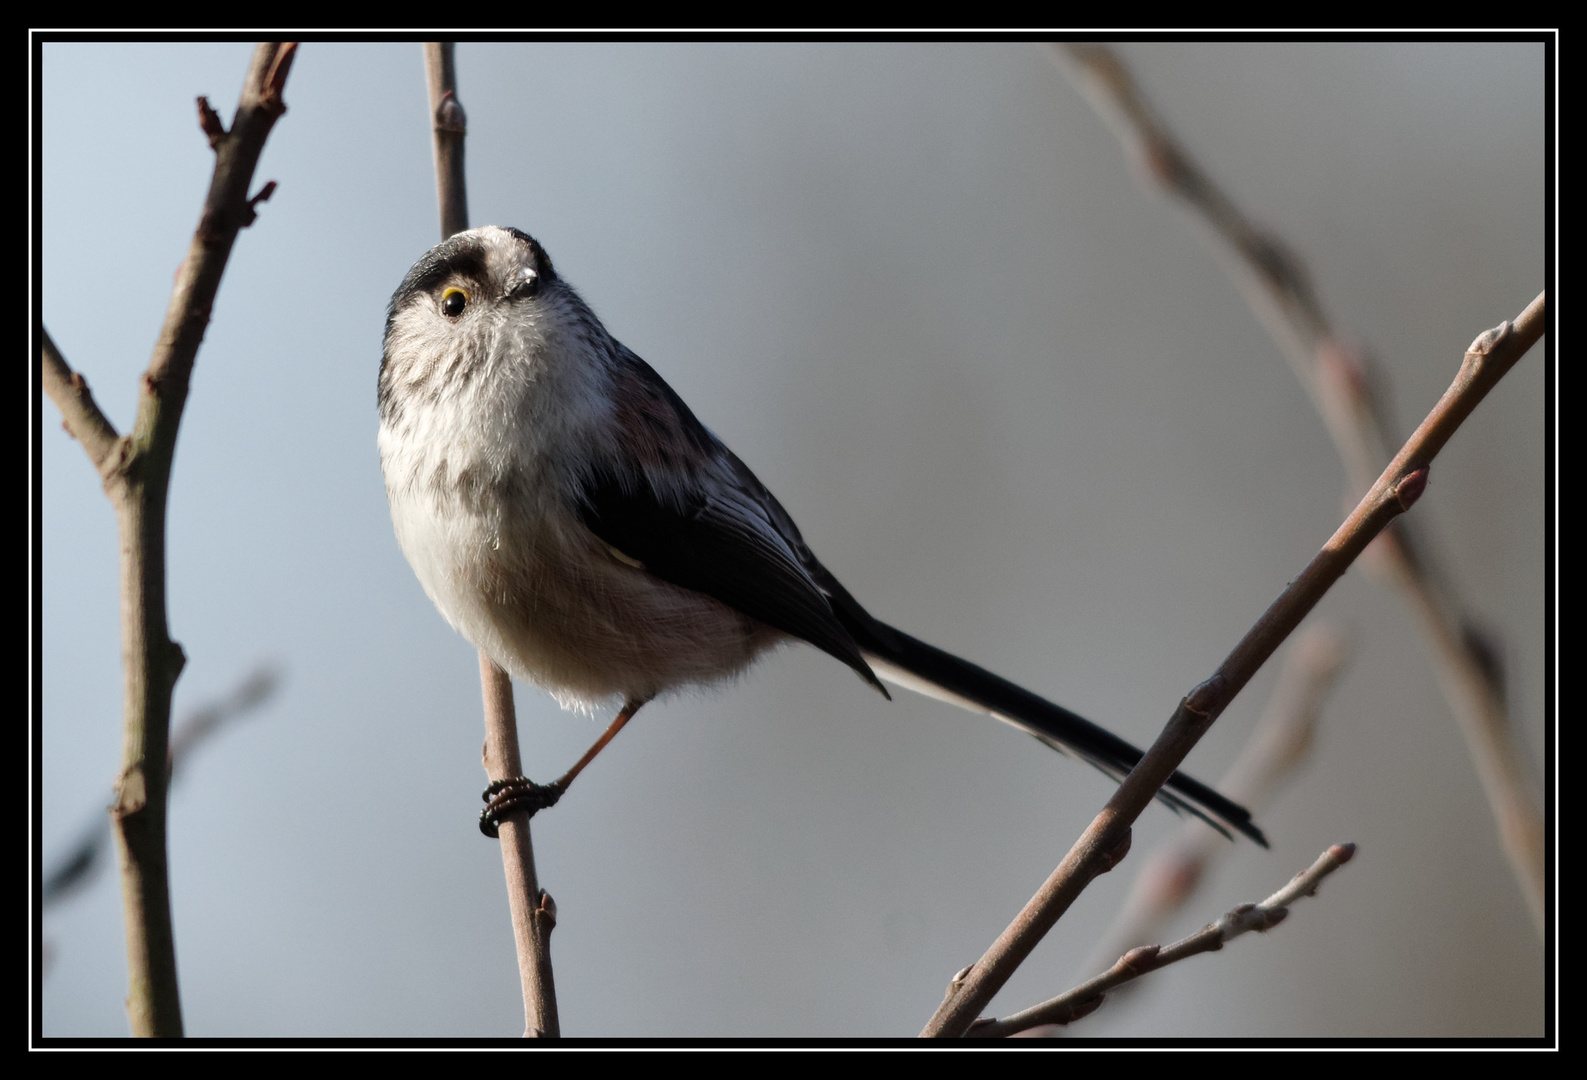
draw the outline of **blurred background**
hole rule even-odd
[[[1138,187],[1114,138],[1038,44],[462,44],[457,49],[472,220],[531,231],[618,337],[649,361],[780,497],[822,559],[876,615],[1043,693],[1143,745],[1324,541],[1341,519],[1343,467],[1303,390],[1183,213]],[[375,447],[375,385],[385,304],[410,264],[439,239],[421,46],[310,43],[301,48],[256,179],[281,185],[236,246],[196,368],[172,481],[169,531],[171,632],[188,653],[175,715],[231,693],[264,663],[282,672],[279,692],[195,753],[173,792],[170,834],[177,949],[188,1033],[200,1036],[515,1036],[523,1016],[497,845],[478,835],[481,724],[476,654],[434,611],[394,543]],[[788,647],[731,685],[650,705],[534,831],[541,877],[561,911],[552,946],[564,1033],[594,1036],[910,1036],[1035,889],[1110,793],[1106,778],[1004,726],[903,692],[890,704],[814,648]],[[1405,606],[1354,569],[1320,607],[1356,645],[1303,774],[1261,817],[1274,850],[1238,843],[1165,938],[1269,894],[1334,841],[1356,841],[1360,854],[1279,930],[1177,966],[1070,1029],[1077,1036],[1523,1036],[1543,1033],[1544,957],[1447,705]],[[1329,311],[1380,356],[1401,439],[1439,397],[1474,335],[1517,313],[1545,285],[1545,58],[1541,44],[1176,44],[1123,47],[1146,91],[1218,181],[1307,258]],[[229,124],[251,45],[46,43],[42,63],[43,322],[123,432],[211,173],[192,99],[206,93]],[[115,523],[97,478],[47,400],[40,406],[42,855],[48,865],[102,814],[119,761],[121,704]],[[1515,720],[1539,776],[1544,748],[1544,360],[1535,349],[1482,405],[1440,458],[1417,510],[1469,605],[1501,644]],[[126,974],[118,886],[110,866],[44,915],[46,1035],[124,1035]],[[1072,986],[1145,852],[1179,823],[1159,806],[1137,824],[1134,857],[1092,886],[993,1004],[1003,1014]],[[527,770],[557,776],[605,725],[517,688]],[[1213,782],[1237,752],[1274,682],[1270,665],[1191,756],[1186,769]]]

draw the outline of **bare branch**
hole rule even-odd
[[[1341,844],[1330,847],[1308,868],[1260,904],[1242,904],[1228,911],[1219,921],[1166,947],[1150,945],[1132,949],[1102,974],[1057,997],[1004,1018],[975,1023],[968,1034],[978,1037],[1003,1037],[1043,1024],[1067,1024],[1096,1010],[1108,992],[1139,977],[1195,955],[1220,950],[1224,944],[1249,931],[1263,932],[1281,923],[1288,916],[1288,907],[1303,897],[1314,895],[1322,880],[1353,857],[1355,844]]]
[[[1276,789],[1288,779],[1308,756],[1321,707],[1345,662],[1349,649],[1340,633],[1327,625],[1314,625],[1299,634],[1288,650],[1275,690],[1236,761],[1216,785],[1217,790],[1257,813]],[[1191,819],[1150,855],[1135,878],[1115,920],[1081,970],[1093,971],[1110,958],[1155,938],[1166,919],[1181,908],[1194,893],[1212,861],[1231,847],[1223,837],[1198,820]]]
[[[1296,636],[1269,702],[1242,751],[1220,782],[1219,790],[1246,805],[1267,803],[1275,789],[1289,777],[1309,755],[1321,709],[1349,655],[1350,647],[1341,633],[1329,625],[1319,624]]]
[[[137,413],[131,433],[120,439],[93,403],[82,377],[72,374],[48,337],[44,336],[44,384],[97,468],[117,514],[120,548],[121,608],[124,675],[124,743],[112,812],[120,858],[129,956],[129,1016],[134,1035],[169,1037],[183,1034],[168,886],[166,820],[171,694],[186,657],[169,635],[166,607],[165,518],[171,463],[192,369],[236,234],[254,219],[254,202],[246,195],[267,136],[285,108],[280,95],[295,52],[295,43],[264,43],[256,48],[229,132],[201,98],[199,122],[217,157],[200,221],[180,269],[149,366],[141,378]]]
[[[525,1009],[525,1037],[559,1037],[560,1032],[549,946],[550,935],[556,921],[556,903],[538,885],[531,838],[529,811],[522,809],[505,814],[498,826]],[[518,742],[510,677],[481,652],[480,663],[486,725],[483,764],[491,782],[523,776]]]
[[[556,904],[538,885],[527,809],[508,814],[499,824],[498,835],[500,839],[524,1003],[526,1037],[559,1037],[560,1031],[549,940],[556,921]],[[442,240],[468,228],[465,174],[462,160],[467,121],[457,94],[453,42],[425,42],[424,53],[432,119]],[[479,653],[486,733],[483,756],[488,779],[493,783],[523,776],[510,679],[483,651]]]
[[[1143,182],[1180,199],[1313,399],[1346,466],[1353,494],[1368,488],[1390,445],[1380,378],[1373,374],[1367,355],[1331,325],[1300,259],[1278,238],[1253,224],[1178,142],[1144,96],[1117,53],[1099,44],[1053,46],[1053,54],[1136,161]],[[1456,716],[1498,826],[1502,841],[1539,931],[1543,930],[1545,839],[1540,803],[1508,717],[1501,673],[1447,578],[1432,566],[1428,546],[1408,520],[1389,530],[1367,561],[1368,568],[1397,587],[1419,621],[1444,694]]]
[[[469,227],[464,166],[464,146],[467,126],[465,113],[457,95],[453,42],[426,42],[424,48],[431,114],[438,197],[443,240]]]
[[[1474,408],[1543,333],[1546,320],[1544,296],[1540,294],[1512,324],[1507,322],[1479,336],[1466,353],[1454,382],[1331,539],[1258,620],[1210,678],[1193,689],[1180,704],[1165,729],[1029,903],[963,979],[958,993],[942,1004],[922,1034],[939,1037],[963,1034],[986,1004],[1090,881],[1113,866],[1121,845],[1127,844],[1131,825],[1236,694],[1386,525],[1411,507],[1426,488],[1430,463]]]
[[[82,444],[95,468],[103,474],[112,466],[112,458],[120,437],[109,420],[98,407],[83,376],[72,370],[61,355],[47,330],[41,332],[42,372],[43,388],[61,411],[65,430]]]

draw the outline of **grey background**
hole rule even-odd
[[[783,500],[823,559],[877,615],[980,662],[1144,743],[1338,524],[1342,467],[1301,389],[1183,215],[1135,185],[1114,139],[1036,44],[461,44],[472,220],[531,230],[620,338],[653,364]],[[375,452],[375,382],[385,301],[410,264],[439,238],[419,46],[305,44],[257,177],[281,186],[236,247],[197,366],[178,451],[170,514],[170,621],[190,660],[175,697],[179,716],[273,660],[288,679],[273,703],[204,750],[174,794],[170,831],[178,951],[188,1032],[221,1036],[517,1035],[522,1015],[497,848],[476,833],[481,732],[475,652],[437,616],[395,547]],[[564,1031],[580,1035],[914,1035],[954,971],[978,957],[1108,796],[1106,779],[1002,726],[908,694],[889,704],[815,649],[786,648],[731,685],[650,706],[534,832],[542,875],[562,911],[553,946]],[[1498,846],[1476,779],[1406,611],[1354,570],[1321,605],[1357,644],[1305,774],[1262,818],[1275,850],[1239,843],[1170,933],[1187,932],[1238,901],[1264,897],[1333,841],[1359,842],[1360,856],[1279,931],[1180,966],[1074,1029],[1075,1036],[1537,1035],[1543,1030],[1543,952]],[[1442,392],[1472,336],[1519,311],[1544,285],[1544,87],[1540,44],[1177,44],[1124,48],[1165,115],[1236,197],[1307,255],[1328,305],[1380,353],[1403,435]],[[44,323],[122,430],[210,176],[192,98],[207,93],[229,122],[250,45],[46,44],[42,58]],[[42,407],[42,843],[50,858],[105,804],[120,752],[115,523],[94,475],[48,401]],[[1417,511],[1474,609],[1503,642],[1516,721],[1539,773],[1544,736],[1542,351],[1521,363],[1451,442]],[[124,1034],[125,965],[118,888],[110,872],[46,917],[45,1033]],[[1125,890],[1138,856],[1091,888],[993,1005],[1004,1013],[1067,987]],[[526,762],[543,779],[569,764],[605,722],[564,713],[531,686],[518,689]],[[1269,670],[1232,707],[1187,766],[1214,781],[1236,752],[1273,681]],[[1157,808],[1137,826],[1137,854],[1178,826]]]

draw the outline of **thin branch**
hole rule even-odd
[[[82,444],[95,468],[102,473],[107,472],[120,437],[111,423],[98,407],[83,376],[73,371],[61,355],[47,330],[41,330],[42,374],[43,388],[61,411],[64,429]]]
[[[464,163],[464,148],[467,126],[466,115],[457,96],[453,42],[425,42],[424,51],[432,124],[433,146],[443,239],[469,228]]]
[[[556,904],[537,884],[528,810],[519,810],[502,817],[498,826],[525,1011],[525,1037],[559,1038],[560,1032],[549,939],[556,922]],[[480,664],[486,726],[483,761],[488,778],[493,782],[523,776],[515,719],[511,679],[481,651]]]
[[[1286,919],[1289,907],[1301,898],[1314,895],[1322,880],[1353,857],[1355,844],[1341,844],[1330,847],[1306,870],[1296,875],[1287,885],[1259,904],[1242,904],[1228,911],[1219,921],[1166,947],[1144,946],[1127,951],[1109,970],[1061,995],[1001,1019],[976,1022],[968,1034],[978,1037],[1005,1037],[1043,1024],[1067,1024],[1094,1011],[1108,992],[1139,977],[1195,955],[1220,950],[1224,944],[1249,931],[1264,932]]]
[[[200,124],[217,157],[200,220],[176,279],[164,322],[140,387],[137,415],[130,433],[107,448],[115,433],[45,334],[43,352],[44,384],[61,407],[68,428],[83,444],[116,510],[119,534],[124,685],[124,744],[112,811],[120,857],[129,957],[129,1017],[134,1035],[172,1037],[183,1034],[169,897],[166,832],[171,693],[186,657],[169,635],[165,591],[165,518],[171,463],[193,366],[236,234],[256,218],[256,206],[273,187],[250,199],[247,192],[268,133],[286,109],[280,96],[295,53],[296,43],[261,43],[253,55],[230,131],[224,130],[206,100],[199,99]]]
[[[197,747],[212,737],[225,726],[257,709],[270,700],[280,685],[282,676],[275,667],[266,665],[253,672],[228,695],[193,710],[173,733],[170,744],[169,771],[173,779],[192,756]]]
[[[1321,623],[1296,636],[1269,702],[1238,757],[1221,780],[1218,789],[1245,805],[1266,805],[1276,788],[1288,779],[1309,756],[1321,709],[1349,655],[1350,647],[1340,631]],[[1203,828],[1201,833],[1219,841],[1219,851],[1228,848],[1217,835]]]
[[[1299,258],[1276,237],[1253,224],[1178,142],[1146,99],[1122,60],[1104,45],[1054,46],[1054,55],[1136,161],[1143,181],[1181,200],[1263,324],[1269,329],[1323,418],[1348,471],[1353,493],[1368,488],[1390,445],[1381,384],[1364,352],[1332,327]],[[1367,567],[1396,586],[1415,614],[1431,652],[1441,688],[1458,721],[1498,826],[1503,846],[1524,893],[1538,931],[1543,930],[1545,838],[1540,802],[1509,719],[1500,669],[1448,579],[1432,565],[1427,544],[1408,520],[1390,529],[1367,561]]]
[[[1288,648],[1275,690],[1235,762],[1216,785],[1217,790],[1257,813],[1309,756],[1321,708],[1347,658],[1349,647],[1340,632],[1326,625],[1314,625],[1301,632]],[[1212,861],[1231,848],[1223,837],[1198,820],[1191,819],[1150,855],[1136,877],[1114,920],[1081,970],[1090,971],[1114,957],[1157,936],[1163,923],[1192,897]]]
[[[1466,353],[1454,382],[1331,539],[1258,620],[1210,678],[1194,688],[1180,704],[1159,737],[1029,903],[950,993],[922,1034],[937,1037],[962,1035],[1002,985],[1091,880],[1114,866],[1128,849],[1131,825],[1227,705],[1388,522],[1409,509],[1426,488],[1430,463],[1475,407],[1542,334],[1547,320],[1543,293],[1511,323],[1507,322],[1479,336]]]
[[[556,903],[538,886],[528,810],[520,810],[500,820],[499,833],[524,1004],[526,1037],[559,1037],[560,1031],[549,945],[556,918]],[[457,96],[453,42],[425,42],[424,54],[432,120],[442,240],[468,228],[463,152],[467,120]],[[483,753],[485,770],[491,783],[523,776],[510,678],[482,650],[479,655],[486,735]]]

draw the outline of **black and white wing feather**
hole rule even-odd
[[[703,593],[761,622],[808,642],[847,664],[883,694],[887,693],[804,563],[809,553],[780,506],[742,462],[704,427],[660,377],[639,358],[625,349],[617,392],[620,453],[615,463],[596,467],[583,478],[580,519],[603,542],[666,582]]]
[[[1005,720],[1059,750],[1081,758],[1119,780],[1141,759],[1142,751],[1107,730],[980,667],[927,644],[873,618],[813,555],[789,515],[752,472],[696,419],[685,404],[645,362],[623,348],[618,379],[619,464],[595,471],[584,479],[580,518],[603,542],[671,584],[698,591],[783,632],[806,641],[844,662],[886,695],[877,673],[895,684]],[[1157,796],[1171,808],[1201,818],[1226,835],[1231,828],[1267,846],[1249,811],[1196,780],[1177,771]]]

